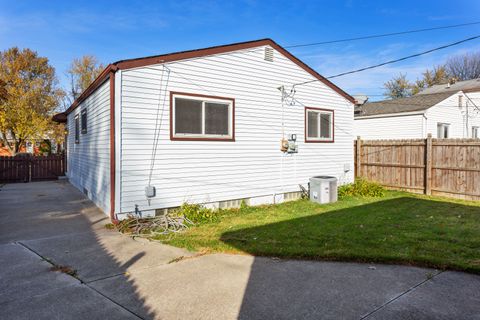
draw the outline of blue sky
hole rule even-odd
[[[118,60],[269,37],[284,46],[367,35],[480,21],[480,0],[432,1],[259,1],[252,0],[238,1],[120,1],[11,1],[0,0],[0,51],[13,46],[30,48],[47,57],[55,67],[61,83],[66,84],[65,71],[73,58],[92,53],[105,64]],[[407,55],[480,34],[480,25],[369,40],[294,49],[290,51],[325,76],[362,67]],[[410,79],[415,79],[426,68],[442,62],[451,55],[480,49],[480,39],[416,59],[356,74],[335,79],[335,83],[351,94],[364,93],[371,95],[383,94],[383,83],[401,72],[406,73]]]

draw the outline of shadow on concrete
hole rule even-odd
[[[0,235],[1,272],[0,277],[4,290],[0,289],[0,310],[11,319],[24,318],[54,318],[60,316],[64,318],[87,318],[91,319],[120,318],[155,318],[155,314],[146,303],[133,280],[129,279],[128,271],[145,266],[146,252],[141,250],[142,246],[127,237],[119,237],[115,231],[106,230],[104,226],[109,219],[77,190],[67,183],[57,182],[39,182],[35,183],[5,185],[0,192]],[[106,294],[94,288],[93,284],[97,281],[122,274],[122,293],[135,306],[134,310],[125,308]],[[50,270],[52,265],[67,266],[75,271],[76,279]],[[9,261],[9,257],[16,260],[22,259],[27,261],[20,266],[13,260]],[[16,299],[9,299],[13,292],[17,292]],[[57,274],[53,279],[49,274]],[[44,281],[48,278],[48,286]]]
[[[267,318],[284,319],[357,319],[367,315],[413,288],[433,279],[437,274],[437,270],[395,265],[322,262],[278,259],[287,257],[301,259],[353,261],[374,263],[379,262],[410,264],[412,255],[418,256],[416,264],[433,267],[438,263],[427,254],[436,250],[444,250],[442,254],[461,259],[465,257],[480,261],[480,241],[478,237],[464,237],[478,232],[480,221],[480,207],[448,202],[424,200],[413,197],[402,197],[339,210],[283,221],[276,223],[226,232],[221,237],[222,241],[252,255],[274,257],[270,258],[256,257],[252,265],[239,315],[239,319],[263,319]],[[456,304],[439,299],[437,304],[428,305],[420,303],[410,309],[406,303],[402,311],[410,316],[424,314],[431,315],[427,319],[448,315],[461,315],[466,303],[474,304],[479,295],[473,289],[462,293],[454,288],[441,288],[436,296],[452,297]],[[454,224],[459,232],[451,232],[445,226]],[[466,275],[476,283],[480,283],[480,278],[473,275]],[[387,208],[391,215],[383,214]],[[447,252],[442,248],[451,248]],[[474,312],[480,311],[476,306]]]

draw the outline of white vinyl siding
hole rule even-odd
[[[461,93],[454,92],[450,97],[425,111],[423,116],[422,114],[414,115],[403,114],[388,115],[380,117],[359,117],[355,118],[355,136],[360,136],[364,139],[415,139],[426,138],[429,133],[434,137],[438,137],[438,123],[444,123],[449,124],[448,133],[449,138],[471,138],[472,126],[480,126],[480,110],[473,103],[480,107],[480,92],[472,92],[467,94],[470,99],[464,96],[460,99]],[[461,99],[462,107],[458,107]],[[468,114],[466,109],[468,105]]]
[[[464,97],[463,100],[463,107],[458,107],[459,93],[454,93],[452,96],[426,111],[427,120],[427,133],[431,133],[433,137],[437,137],[438,123],[444,123],[449,124],[448,132],[449,138],[470,138],[471,136],[472,126],[479,125],[480,123],[480,112],[476,111],[475,108],[469,100]],[[478,94],[479,93],[466,93],[474,102]],[[466,105],[469,109],[468,120],[467,119]],[[479,105],[477,100],[476,104]]]
[[[422,115],[409,115],[407,116],[396,116],[372,118],[356,118],[354,122],[355,130],[355,139],[358,135],[363,139],[410,139],[423,138],[423,119]]]
[[[86,192],[88,197],[108,215],[110,206],[110,182],[109,178],[110,160],[110,147],[109,143],[110,135],[110,116],[109,111],[110,106],[109,83],[108,80],[96,90],[71,113],[68,115],[67,122],[69,133],[67,140],[67,175],[71,183],[83,192]],[[81,114],[82,110],[86,110],[88,117],[88,130],[83,133],[78,135],[79,139],[78,143],[75,143],[75,120],[81,120]]]
[[[121,114],[121,159],[118,164],[120,168],[120,204],[118,212],[132,212],[136,205],[142,210],[180,206],[183,202],[212,202],[252,197],[269,196],[286,192],[299,191],[299,184],[306,186],[310,177],[317,175],[332,175],[338,177],[341,183],[353,181],[353,171],[344,172],[345,168],[353,168],[352,128],[353,118],[353,104],[319,81],[296,87],[295,100],[285,105],[282,112],[281,93],[277,88],[283,85],[291,88],[291,84],[316,79],[276,50],[273,61],[264,61],[264,47],[182,61],[167,63],[165,70],[161,65],[122,71]],[[171,141],[170,136],[169,98],[170,92],[178,92],[235,98],[235,142],[201,141]],[[335,143],[324,144],[304,143],[305,117],[305,106],[331,109],[335,111]],[[279,150],[282,133],[298,135],[299,154],[284,154]],[[148,201],[145,195],[145,187],[148,183],[155,134],[158,134],[157,150],[153,168],[151,185],[156,186],[156,196]]]

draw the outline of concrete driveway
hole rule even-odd
[[[344,263],[296,261],[231,255],[213,255],[197,256],[183,250],[155,243],[133,240],[103,227],[109,220],[77,190],[64,181],[5,185],[0,190],[0,318],[11,319],[214,319],[465,319],[480,319],[480,276],[456,272],[442,272],[414,267]],[[53,270],[53,266],[64,266],[75,272],[74,276]]]

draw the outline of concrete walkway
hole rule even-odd
[[[345,263],[294,261],[231,255],[217,255],[195,256],[181,249],[143,241],[135,241],[103,227],[109,220],[77,190],[65,182],[41,182],[35,183],[6,185],[0,189],[0,318],[11,319],[201,319],[452,319],[480,319],[480,276],[412,267]],[[52,270],[53,265],[68,267],[75,272],[74,276]]]

